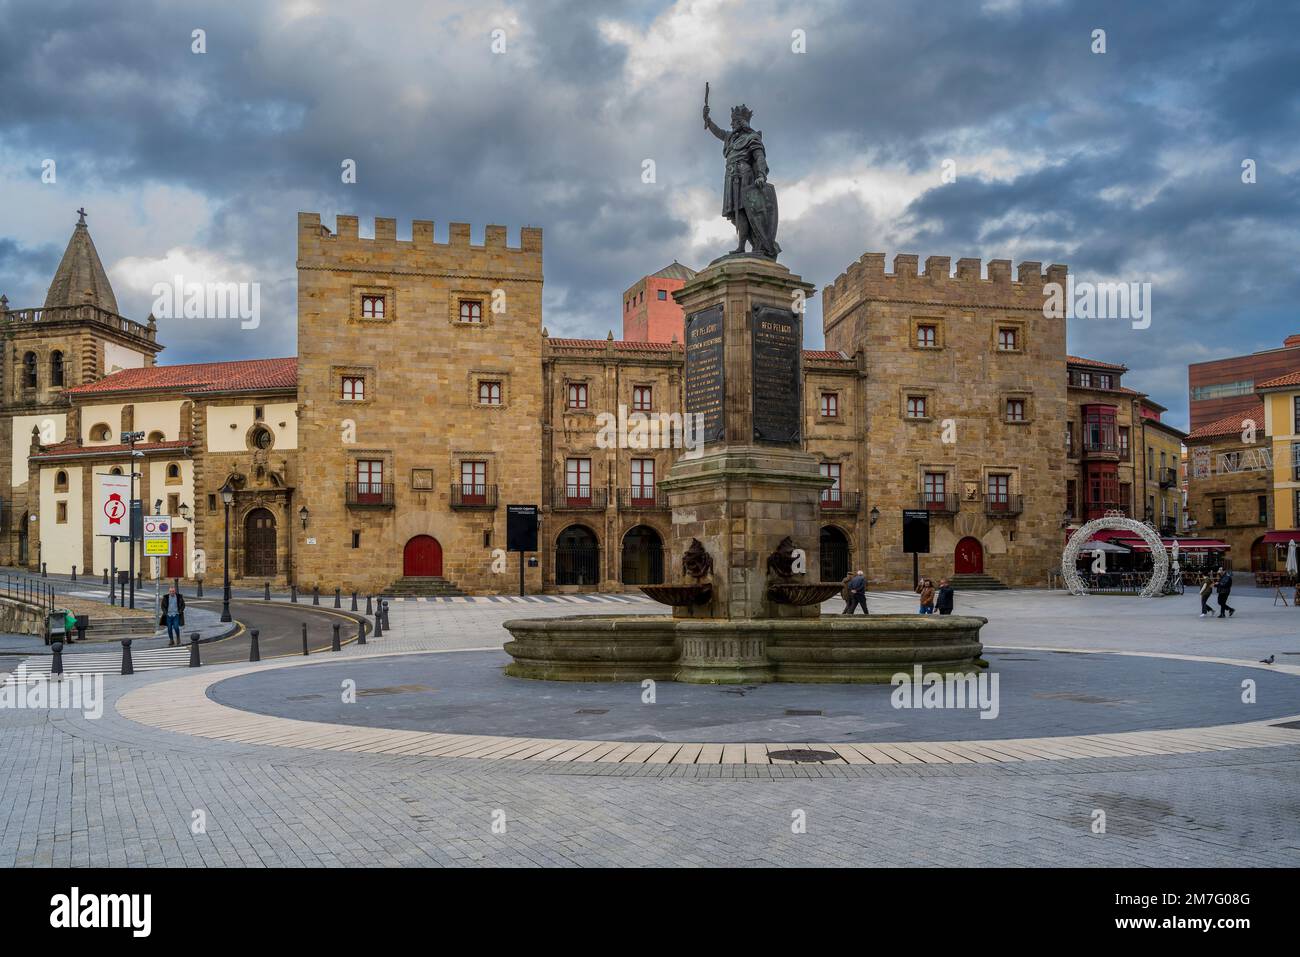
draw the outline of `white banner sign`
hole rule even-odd
[[[96,473],[95,478],[95,498],[93,507],[94,521],[94,531],[96,535],[113,535],[125,538],[129,535],[129,527],[130,477],[126,475],[117,475]]]

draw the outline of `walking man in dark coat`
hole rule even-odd
[[[936,596],[936,609],[940,615],[947,615],[952,613],[954,605],[954,591],[952,586],[947,578],[941,578]]]
[[[1231,571],[1225,566],[1216,586],[1217,596],[1217,602],[1220,610],[1217,618],[1225,618],[1225,609],[1229,618],[1235,614],[1235,609],[1227,603],[1232,587],[1233,581]]]
[[[849,595],[849,605],[845,613],[852,615],[860,604],[864,614],[869,614],[865,597],[866,585],[864,574],[862,570],[858,570],[848,583]]]

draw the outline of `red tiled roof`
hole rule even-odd
[[[1262,428],[1264,420],[1264,405],[1260,403],[1246,412],[1230,415],[1194,430],[1187,435],[1188,440],[1206,439],[1240,433],[1243,429],[1243,421],[1247,419],[1255,420],[1257,428]]]
[[[668,343],[644,341],[612,340],[614,350],[633,351],[671,351],[673,345]],[[572,348],[603,349],[611,340],[599,339],[558,338],[550,337],[546,341],[553,345]]]
[[[1125,365],[1106,362],[1074,356],[1067,355],[1067,363],[1071,364],[1110,369],[1121,371],[1128,371]]]
[[[65,391],[72,396],[82,396],[145,391],[221,392],[228,391],[265,391],[297,388],[297,357],[147,367],[123,370],[98,381],[73,387]]]
[[[1255,387],[1257,390],[1262,389],[1278,388],[1292,386],[1300,386],[1300,372],[1295,372],[1273,378],[1257,384]]]
[[[840,351],[812,350],[803,350],[803,357],[806,359],[820,359],[843,360],[849,360],[849,356]]]
[[[104,454],[117,453],[125,456],[129,454],[130,446],[122,444],[83,446],[71,440],[43,447],[41,452],[31,455],[32,460],[48,457],[59,457],[89,454]],[[192,444],[189,440],[174,440],[159,442],[136,442],[135,449],[142,452],[174,450],[189,450]]]

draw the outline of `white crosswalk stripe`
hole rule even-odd
[[[121,674],[121,652],[117,652],[67,654],[62,656],[64,674],[88,674],[92,673]],[[134,651],[132,655],[133,669],[137,672],[189,666],[189,649],[185,647]],[[50,674],[54,657],[47,655],[26,657],[20,664],[29,674]]]

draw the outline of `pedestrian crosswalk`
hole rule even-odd
[[[403,602],[465,604],[515,603],[589,604],[594,603],[619,604],[640,603],[651,604],[652,600],[644,596],[629,594],[586,594],[558,595],[497,595],[493,596],[391,597],[384,600],[397,603]]]
[[[120,674],[122,659],[120,650],[115,652],[94,652],[67,654],[62,656],[64,674]],[[189,649],[185,647],[159,648],[133,651],[132,657],[133,669],[138,672],[189,666]],[[51,654],[26,657],[19,665],[29,674],[50,674],[53,660]]]

